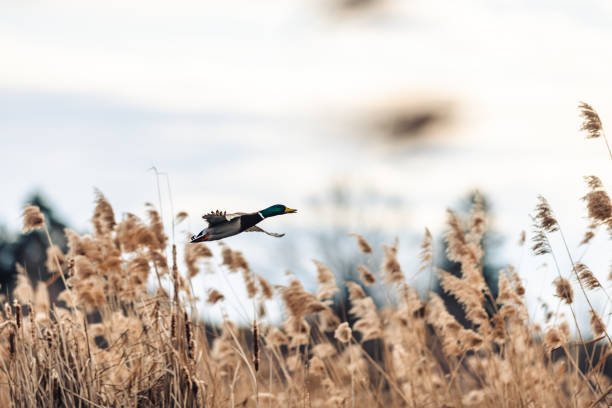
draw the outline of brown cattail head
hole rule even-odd
[[[599,138],[603,129],[601,120],[599,116],[592,106],[584,102],[580,102],[578,106],[580,111],[580,115],[583,120],[580,130],[587,132],[587,138]]]
[[[25,207],[22,213],[23,221],[22,233],[26,233],[33,230],[38,229],[43,229],[44,225],[45,218],[39,207],[28,204]]]
[[[563,300],[567,304],[573,303],[573,290],[570,283],[567,279],[561,277],[557,277],[553,282],[555,286],[556,292],[556,296]]]
[[[370,254],[372,253],[372,249],[368,242],[366,241],[364,237],[356,233],[352,233],[348,235],[355,237],[357,239],[357,243],[360,251],[363,253]]]
[[[252,327],[253,343],[253,359],[254,367],[256,372],[259,371],[259,365],[260,361],[259,352],[259,338],[257,321],[255,320],[254,319]]]

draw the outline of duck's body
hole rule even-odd
[[[270,233],[256,226],[260,222],[266,218],[283,214],[297,212],[295,210],[279,204],[267,208],[258,212],[250,213],[238,213],[228,214],[218,211],[205,214],[202,218],[207,221],[208,227],[192,237],[190,241],[191,243],[217,240],[229,237],[247,231],[263,232],[272,236],[281,237],[285,234]]]

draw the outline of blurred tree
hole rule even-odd
[[[35,230],[25,234],[20,234],[14,239],[3,227],[0,231],[0,282],[3,294],[10,294],[14,288],[16,271],[16,263],[24,266],[32,282],[48,279],[49,275],[45,267],[46,257],[46,250],[49,245],[45,232],[40,230]],[[54,244],[59,246],[64,252],[68,249],[64,230],[67,226],[55,216],[54,212],[39,193],[35,193],[26,202],[39,207],[45,216],[45,221]],[[58,293],[62,284],[58,279],[50,290],[50,294]]]

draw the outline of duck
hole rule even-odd
[[[256,225],[267,218],[280,215],[297,212],[296,209],[289,208],[281,204],[276,204],[259,211],[250,213],[240,212],[229,214],[225,211],[216,210],[201,216],[209,224],[206,228],[190,238],[190,243],[194,243],[218,240],[233,236],[243,232],[262,232],[268,235],[279,238],[284,236],[285,234],[274,233],[266,231]]]

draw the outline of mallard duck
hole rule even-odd
[[[280,204],[276,204],[257,212],[249,213],[239,213],[227,214],[226,212],[216,211],[203,215],[202,218],[208,223],[208,227],[196,235],[191,237],[190,242],[192,243],[217,240],[236,235],[244,231],[251,232],[262,232],[274,237],[281,237],[286,234],[270,233],[255,225],[264,219],[275,216],[290,213],[295,213],[297,209],[292,209]]]

